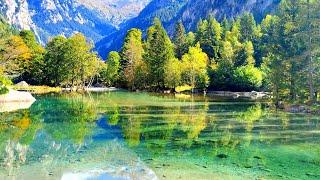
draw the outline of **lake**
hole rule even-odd
[[[29,180],[46,179],[173,179],[201,180],[199,179],[320,179],[320,117],[315,115],[287,113],[270,109],[265,103],[242,100],[232,100],[199,96],[177,95],[164,95],[144,93],[114,92],[81,95],[77,94],[53,94],[37,96],[37,101],[28,109],[4,113],[0,113],[0,179],[25,179]]]

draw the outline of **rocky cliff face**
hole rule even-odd
[[[120,24],[129,19],[138,15],[141,10],[145,7],[149,0],[69,0],[0,0],[0,11],[7,19],[9,23],[21,29],[32,29],[38,37],[40,41],[45,42],[51,37],[60,34],[68,36],[76,32],[82,32],[88,37],[95,41],[99,40],[103,37],[108,35],[118,29]]]
[[[17,0],[19,1],[13,0],[0,0],[0,11],[10,24],[14,24],[17,28],[21,29],[25,29],[29,30],[32,29],[36,29],[36,27],[32,20],[29,10],[28,2],[25,0]]]

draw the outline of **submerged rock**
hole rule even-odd
[[[228,157],[228,155],[224,154],[218,154],[217,157],[223,159],[229,158]]]
[[[252,158],[260,160],[263,158],[259,156],[255,156]]]

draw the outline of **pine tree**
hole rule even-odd
[[[244,13],[240,18],[240,28],[241,38],[241,42],[252,41],[254,40],[254,38],[256,27],[256,22],[253,15],[250,13]]]
[[[182,55],[186,53],[188,50],[186,39],[186,34],[184,26],[182,22],[180,20],[176,25],[174,35],[174,41],[173,41],[175,45],[175,49],[176,55],[180,60],[182,56]]]
[[[220,49],[222,37],[222,28],[220,24],[217,20],[210,16],[209,20],[203,20],[205,21],[200,20],[198,24],[196,39],[200,44],[202,49],[207,53],[209,57],[214,59],[218,59],[220,55]]]
[[[155,18],[153,26],[151,26],[148,30],[146,45],[146,53],[144,57],[148,65],[149,70],[150,74],[150,82],[149,84],[151,88],[154,88],[158,90],[162,89],[165,87],[164,76],[164,67],[168,60],[174,57],[174,47],[171,41],[162,25],[160,20],[157,18]]]

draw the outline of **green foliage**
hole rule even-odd
[[[169,60],[165,66],[164,76],[165,80],[165,85],[166,87],[174,89],[175,88],[181,84],[182,74],[182,64],[178,59],[174,58],[170,59]]]
[[[263,73],[257,68],[252,65],[248,65],[246,66],[242,66],[237,68],[234,73],[234,85],[238,91],[239,90],[241,91],[260,90],[258,89],[262,86],[263,78]]]
[[[145,41],[142,40],[143,34],[140,29],[132,29],[128,32],[120,53],[111,52],[106,63],[102,62],[92,50],[93,46],[82,34],[76,34],[69,38],[59,36],[54,38],[43,48],[37,43],[35,35],[30,31],[22,30],[19,34],[0,17],[0,77],[9,77],[14,80],[25,80],[32,84],[44,84],[53,86],[82,87],[92,84],[96,76],[100,77],[97,82],[102,82],[109,86],[120,86],[133,90],[144,89],[156,91],[167,88],[174,89],[182,85],[200,89],[243,91],[261,90],[272,91],[276,103],[282,100],[303,101],[307,98],[314,103],[320,89],[320,61],[320,33],[319,29],[320,25],[319,15],[320,9],[320,1],[310,0],[283,0],[274,15],[267,15],[258,25],[251,13],[245,13],[234,20],[225,18],[221,23],[212,17],[199,21],[196,32],[186,32],[182,22],[177,23],[172,42],[159,19],[155,18],[152,26],[148,29]]]
[[[91,85],[94,77],[100,72],[101,65],[101,60],[97,57],[96,53],[92,52],[91,51],[93,47],[91,43],[87,42],[86,38],[81,34],[76,34],[71,37],[69,39],[59,36],[50,41],[46,47],[45,62],[46,62],[45,69],[47,75],[46,78],[47,85],[60,86],[76,87],[80,88],[86,85]]]
[[[168,61],[174,57],[174,47],[171,41],[161,23],[159,19],[156,18],[154,21],[154,25],[149,28],[148,31],[146,45],[146,53],[144,57],[147,63],[150,72],[149,77],[150,77],[149,86],[155,89],[163,89],[165,85],[164,76],[164,69],[165,65]]]
[[[142,37],[142,33],[141,30],[135,28],[128,31],[121,53],[122,60],[121,62],[122,70],[121,74],[122,78],[122,81],[126,83],[126,85],[123,85],[133,90],[136,89],[143,89],[146,87],[147,81],[147,77],[148,71],[146,63],[144,59],[143,58],[145,51],[143,47]]]
[[[198,26],[196,38],[197,40],[200,44],[205,53],[207,53],[210,58],[214,58],[215,59],[219,58],[221,39],[222,41],[222,28],[219,22],[215,19],[211,17],[207,20],[201,21],[198,24]]]
[[[200,46],[199,42],[195,47],[191,47],[189,48],[189,52],[182,57],[183,71],[183,79],[185,83],[193,87],[194,88],[199,88],[203,89],[207,88],[209,83],[209,79],[207,69],[208,61],[208,57],[206,53],[204,53],[200,47]]]
[[[31,52],[27,45],[26,45],[21,37],[17,35],[13,35],[9,37],[4,39],[0,39],[0,43],[2,47],[1,51],[0,52],[0,69],[2,69],[4,73],[5,74],[13,78],[19,77],[25,70],[28,66],[32,56],[31,57]]]
[[[66,37],[58,36],[54,38],[47,44],[46,49],[46,53],[44,58],[46,63],[45,69],[44,69],[46,76],[47,74],[45,81],[47,85],[56,86],[60,86],[68,74],[69,69],[68,68],[66,60],[64,58],[64,54],[66,50],[64,47],[64,45],[67,41]]]
[[[20,32],[20,36],[28,47],[31,53],[31,58],[30,62],[26,65],[26,63],[24,67],[24,71],[19,79],[20,80],[24,80],[31,84],[36,85],[41,85],[45,76],[43,72],[44,66],[45,66],[44,57],[45,50],[37,41],[35,36],[33,32],[28,30],[24,30]]]
[[[265,80],[265,84],[272,90],[274,101],[275,101],[277,105],[283,96],[283,91],[286,90],[285,85],[287,68],[284,61],[282,61],[281,57],[277,55],[271,54],[269,54],[265,59],[264,57],[264,61],[262,65],[262,69],[264,73]]]
[[[249,41],[253,41],[254,39],[256,27],[256,22],[254,18],[253,14],[248,13],[244,13],[240,18],[240,25],[241,41],[244,42]]]
[[[188,47],[186,34],[184,26],[182,22],[181,21],[176,24],[176,28],[174,34],[174,40],[176,56],[180,59],[188,50]],[[190,40],[190,37],[189,38]]]
[[[113,51],[111,52],[110,52],[107,60],[106,73],[106,77],[104,77],[105,81],[106,84],[110,86],[116,85],[115,84],[119,79],[120,61],[120,56],[118,52]]]

